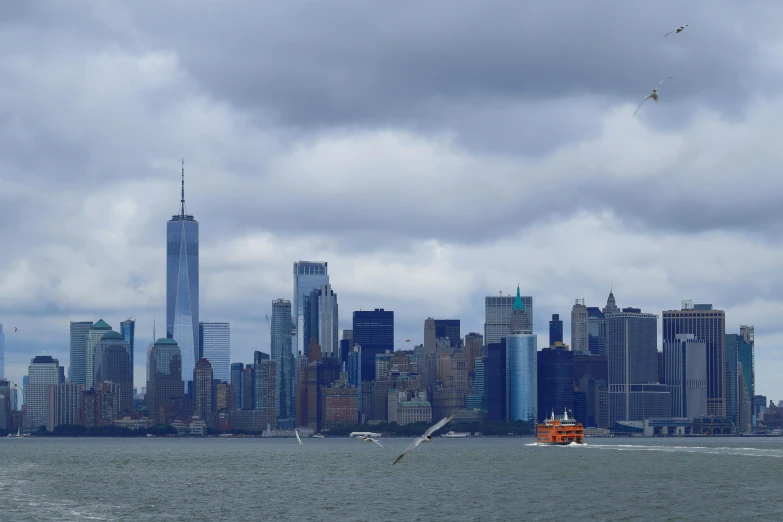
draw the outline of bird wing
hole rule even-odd
[[[455,416],[453,414],[441,420],[437,423],[431,427],[425,432],[424,437],[428,437],[432,435],[436,431],[441,428],[449,422]]]
[[[633,115],[635,117],[636,114],[646,100],[651,98],[653,94],[649,94],[651,95],[646,96],[640,103]]]
[[[674,29],[676,30],[673,30],[669,32],[662,36],[664,37],[669,35],[675,32],[678,29]]]
[[[668,77],[662,80],[657,84],[655,89],[657,90],[659,86],[667,80],[672,78],[673,77]]]
[[[424,437],[420,437],[416,439],[415,439],[413,443],[400,455],[397,458],[393,463],[393,465],[397,463],[404,457],[416,448],[424,439]]]
[[[373,442],[380,446],[381,447],[383,447],[377,440],[373,439],[371,439],[372,441]]]
[[[302,444],[302,442],[297,429],[296,431],[295,429],[295,432],[297,439],[300,444]]]

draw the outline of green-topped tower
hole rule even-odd
[[[527,319],[527,315],[522,297],[520,293],[520,288],[518,284],[515,300],[512,307],[510,326],[511,333],[531,333],[531,329]]]

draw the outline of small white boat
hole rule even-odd
[[[315,433],[317,434],[312,435],[312,438],[325,438],[325,436],[324,435],[320,433]]]
[[[465,438],[470,436],[470,433],[466,432],[459,432],[449,431],[448,433],[440,435],[442,436],[440,437],[447,438]]]

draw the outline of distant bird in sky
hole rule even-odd
[[[657,84],[655,89],[653,89],[652,93],[645,97],[641,102],[635,111],[633,116],[635,116],[638,111],[646,100],[652,98],[656,103],[659,99],[658,91],[657,90],[660,85],[667,80],[673,77],[668,77],[662,80]]]
[[[361,440],[365,442],[373,442],[382,447],[383,447],[377,440],[371,437],[367,436],[362,436],[364,437],[360,437],[360,441]]]
[[[303,443],[298,432],[299,431],[295,429],[296,438],[297,438],[299,444],[303,444]]]
[[[433,433],[447,424],[455,416],[453,414],[449,416],[439,421],[439,422],[427,429],[423,436],[419,437],[395,460],[393,464],[395,464],[412,451],[422,442],[431,442]]]
[[[18,328],[16,327],[14,327],[14,332],[18,332]]]
[[[664,35],[664,37],[669,35],[673,33],[679,34],[681,32],[689,25],[687,24],[683,25],[685,26],[681,26],[676,29],[669,32]]]

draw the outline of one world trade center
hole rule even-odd
[[[180,347],[182,358],[182,378],[184,382],[192,382],[195,363],[198,358],[199,310],[199,272],[198,243],[199,225],[192,215],[186,215],[184,192],[184,160],[182,170],[182,187],[180,212],[167,222],[167,280],[166,313],[167,337],[175,340]],[[186,393],[188,388],[186,383]]]

